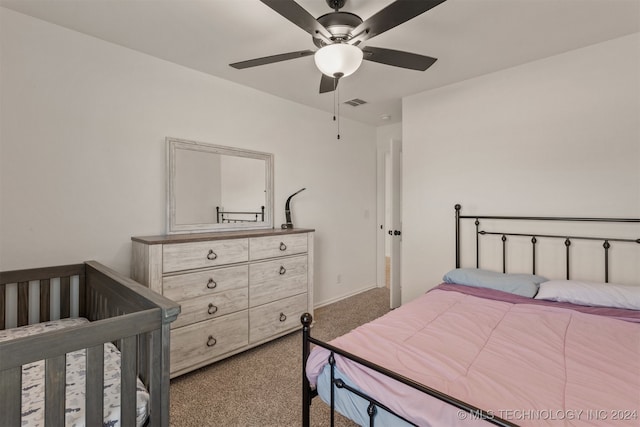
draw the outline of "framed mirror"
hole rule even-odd
[[[167,234],[273,228],[273,154],[172,138],[166,138],[167,148]]]

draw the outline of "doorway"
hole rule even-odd
[[[401,163],[401,140],[392,140],[378,145],[378,202],[378,215],[379,219],[377,245],[377,281],[379,287],[386,286],[390,293],[390,308],[398,308],[401,304],[401,288],[400,271],[401,249]]]

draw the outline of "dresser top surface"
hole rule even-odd
[[[199,233],[177,234],[149,236],[141,236],[131,237],[132,241],[138,242],[150,245],[174,243],[182,243],[204,241],[233,239],[240,238],[262,237],[283,235],[292,234],[310,233],[315,231],[314,229],[300,228],[294,228],[292,229],[265,229],[219,232]]]

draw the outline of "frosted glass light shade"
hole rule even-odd
[[[317,68],[324,74],[330,77],[335,77],[336,74],[341,74],[341,77],[349,76],[355,72],[361,64],[363,59],[363,54],[362,50],[355,46],[343,43],[337,43],[322,47],[314,54],[314,58]]]

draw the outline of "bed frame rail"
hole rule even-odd
[[[66,353],[86,348],[86,425],[103,425],[103,399],[104,343],[113,342],[121,351],[121,425],[136,425],[136,377],[140,377],[150,393],[149,426],[169,426],[169,344],[170,324],[180,312],[180,306],[168,299],[94,261],[90,261],[83,264],[0,273],[0,311],[3,330],[6,326],[6,295],[9,284],[17,285],[18,325],[73,316],[74,312],[92,321],[87,324],[8,341],[0,342],[0,411],[3,415],[5,425],[18,426],[21,422],[21,374],[23,365],[45,359],[45,417],[48,425],[65,425],[65,375]],[[59,308],[52,307],[51,288],[52,279],[60,283]],[[36,300],[39,310],[30,309],[30,298],[39,290]],[[78,300],[72,297],[71,283],[77,283]]]
[[[312,389],[306,375],[306,366],[311,344],[325,348],[331,352],[328,362],[331,367],[331,381],[332,385],[331,394],[331,426],[333,427],[335,410],[334,403],[334,387],[343,388],[359,396],[370,403],[367,410],[371,427],[375,426],[375,417],[379,408],[384,410],[401,419],[411,424],[412,423],[371,397],[346,385],[342,379],[335,377],[335,354],[342,356],[428,395],[434,397],[470,414],[475,418],[485,420],[492,424],[505,427],[517,427],[517,425],[498,417],[493,414],[434,389],[421,384],[362,358],[325,342],[312,338],[310,332],[313,319],[311,314],[306,313],[301,316],[303,345],[303,366],[302,370],[303,384],[303,404],[302,425],[306,427],[310,426],[310,407],[313,397],[317,396],[317,391]]]

